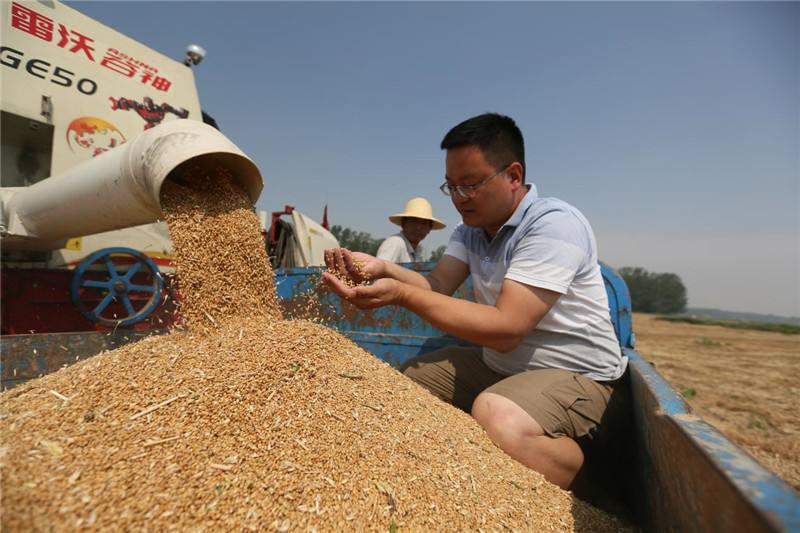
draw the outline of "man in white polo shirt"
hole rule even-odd
[[[525,183],[526,172],[523,136],[511,117],[490,113],[470,118],[450,130],[440,145],[446,152],[446,181],[441,187],[463,219],[455,228],[445,252],[428,276],[361,254],[338,249],[326,251],[327,268],[347,271],[355,284],[370,280],[374,283],[350,288],[328,272],[322,278],[342,298],[363,309],[392,305],[405,307],[441,330],[479,346],[447,347],[409,360],[400,370],[444,400],[470,413],[502,450],[564,489],[583,489],[585,453],[590,453],[611,426],[605,422],[624,415],[615,412],[628,408],[627,399],[610,401],[616,389],[624,390],[627,359],[621,352],[609,315],[607,296],[600,271],[593,231],[583,215],[573,206],[554,198],[539,198],[535,186]],[[471,274],[476,302],[450,296]],[[357,269],[353,259],[363,262]]]
[[[407,201],[405,212],[389,216],[389,220],[402,228],[402,231],[385,239],[381,244],[376,254],[377,258],[396,263],[406,263],[423,261],[423,249],[420,243],[432,229],[437,230],[447,227],[445,223],[433,217],[431,204],[425,198],[417,197]]]

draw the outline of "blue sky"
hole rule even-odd
[[[401,212],[410,197],[426,196],[448,228],[431,234],[422,244],[429,251],[445,243],[459,216],[437,187],[444,179],[444,153],[437,147],[446,131],[462,120],[490,110],[514,117],[525,135],[528,176],[542,195],[561,198],[582,210],[594,227],[602,260],[613,267],[638,266],[653,272],[677,273],[687,287],[690,306],[800,317],[800,2],[156,2],[71,1],[70,6],[178,61],[189,42],[203,46],[209,54],[195,70],[201,104],[217,121],[222,131],[258,164],[266,185],[256,208],[273,212],[288,204],[319,220],[327,202],[330,222],[382,238],[397,231],[387,216]]]

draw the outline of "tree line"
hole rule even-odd
[[[685,313],[687,305],[687,290],[679,276],[673,273],[652,273],[640,267],[623,267],[616,271],[624,280],[630,293],[632,309],[636,312],[663,314]]]
[[[687,305],[687,290],[679,276],[673,273],[652,273],[640,267],[622,267],[616,271],[624,280],[630,293],[632,307],[635,312],[662,314],[673,314],[685,312]],[[375,255],[383,239],[375,239],[368,233],[355,231],[335,224],[331,229],[331,233],[336,237],[342,247],[353,250]],[[440,246],[429,255],[428,261],[435,262],[439,260],[445,251],[446,246]]]
[[[384,239],[378,239],[374,238],[368,233],[355,231],[335,224],[330,230],[339,242],[340,246],[349,250],[363,252],[372,255],[376,255],[379,247]],[[440,246],[430,254],[426,261],[437,262],[444,253],[446,246]]]

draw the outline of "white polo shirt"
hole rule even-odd
[[[422,257],[422,246],[418,245],[415,251],[410,242],[401,231],[400,232],[385,239],[381,244],[376,254],[377,258],[397,263],[420,262]]]
[[[505,278],[558,292],[561,296],[549,312],[517,348],[505,354],[484,346],[483,359],[489,367],[503,375],[511,375],[533,369],[558,368],[576,372],[600,381],[617,379],[625,372],[628,357],[623,357],[611,322],[607,296],[598,261],[595,239],[589,223],[577,209],[556,198],[538,198],[535,186],[527,185],[529,190],[515,212],[490,242],[484,229],[459,224],[453,231],[445,253],[469,264],[476,301],[481,304],[495,305]]]

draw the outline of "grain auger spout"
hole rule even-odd
[[[36,250],[43,251],[61,248],[67,239],[156,222],[163,217],[159,198],[162,184],[176,168],[190,161],[202,169],[226,168],[245,189],[254,204],[264,186],[258,168],[242,151],[216,129],[201,122],[186,120],[173,120],[147,130],[128,143],[103,153],[92,159],[26,188],[6,188],[2,189],[1,245],[7,249]]]

